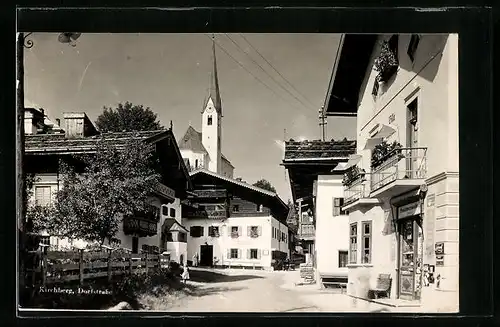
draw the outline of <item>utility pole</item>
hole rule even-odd
[[[319,125],[321,129],[322,133],[322,141],[325,141],[326,136],[325,135],[327,122],[326,120],[326,116],[324,111],[324,107],[323,105],[321,109],[319,109],[319,121],[320,119]]]

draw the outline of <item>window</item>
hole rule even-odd
[[[362,223],[362,263],[367,264],[371,263],[371,231],[372,223],[371,221],[367,221]]]
[[[232,211],[235,212],[239,212],[239,205],[233,205],[233,207]]]
[[[190,229],[190,236],[195,237],[200,237],[204,235],[204,228],[201,226],[192,226]]]
[[[260,233],[260,227],[258,226],[249,226],[248,229],[247,233],[249,237],[254,238],[255,238],[259,237]]]
[[[350,254],[349,263],[354,264],[357,262],[357,242],[358,244],[357,235],[357,223],[354,223],[350,225],[350,250],[349,248]]]
[[[181,242],[187,242],[187,237],[186,233],[180,232],[178,234],[178,241]]]
[[[176,212],[175,208],[170,208],[170,217],[171,217],[175,218],[176,214]]]
[[[209,236],[212,237],[219,237],[220,235],[219,231],[219,227],[217,226],[210,226],[209,229]]]
[[[138,252],[138,241],[139,241],[138,237],[134,236],[133,238],[132,236],[132,252],[133,254],[137,254]]]
[[[257,204],[257,211],[259,212],[263,212],[263,207],[260,203],[258,206]]]
[[[44,245],[46,246],[50,246],[50,236],[40,236],[40,239],[39,243]]]
[[[378,95],[379,89],[379,80],[377,79],[375,79],[372,91],[372,95],[376,97]]]
[[[49,206],[51,203],[51,187],[49,186],[36,186],[35,189],[35,201],[36,205],[45,206]]]
[[[260,251],[257,249],[249,249],[248,252],[248,259],[260,259]]]
[[[333,216],[345,215],[347,213],[341,209],[344,203],[344,198],[333,198]]]
[[[173,237],[171,232],[168,232],[167,235],[167,242],[171,242],[173,241]]]
[[[407,53],[411,61],[414,62],[415,58],[415,53],[417,48],[420,41],[420,36],[417,34],[412,34],[410,41],[408,46]]]
[[[338,264],[339,268],[342,268],[347,266],[348,256],[348,251],[339,251],[339,257]]]
[[[212,116],[210,116],[212,115],[208,116],[208,120],[207,124],[210,125],[212,125]]]
[[[166,206],[162,206],[162,215],[167,216],[168,216],[169,212],[169,208]]]
[[[198,168],[198,159],[195,159],[195,168]]]
[[[285,233],[283,232],[281,232],[281,241],[283,241],[284,243],[285,239]]]
[[[230,253],[229,258],[232,259],[238,259],[239,257],[239,250],[237,249],[230,249]]]
[[[231,237],[234,238],[238,238],[239,236],[239,227],[237,226],[232,226],[231,229]]]

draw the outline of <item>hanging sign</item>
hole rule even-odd
[[[416,202],[404,205],[398,208],[398,219],[419,215],[421,213],[420,202]]]

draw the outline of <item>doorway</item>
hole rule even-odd
[[[422,228],[420,222],[420,216],[415,216],[400,221],[398,222],[399,240],[399,269],[398,284],[399,298],[407,300],[416,300],[420,299],[421,283],[422,254],[419,250],[423,241]]]
[[[201,245],[200,248],[200,259],[199,264],[200,266],[211,267],[213,266],[213,245]]]

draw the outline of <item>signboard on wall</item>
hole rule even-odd
[[[444,244],[443,242],[439,242],[435,244],[435,253],[436,255],[440,255],[444,254]]]
[[[436,266],[444,266],[444,256],[442,255],[436,255]]]
[[[421,212],[420,203],[419,201],[401,206],[398,209],[398,219],[419,215]]]

